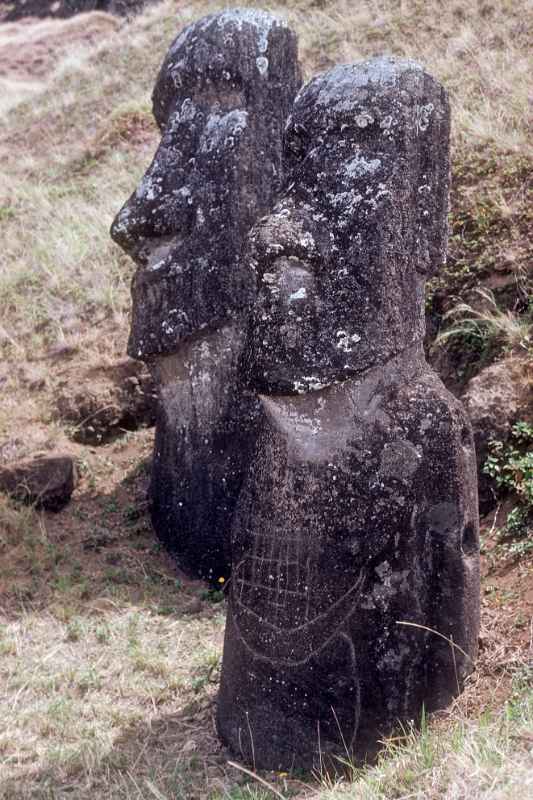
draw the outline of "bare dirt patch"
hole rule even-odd
[[[113,16],[100,12],[92,12],[67,20],[46,20],[40,21],[30,18],[18,22],[8,23],[0,26],[0,77],[15,80],[42,80],[48,77],[55,68],[60,58],[68,50],[80,45],[84,46],[93,45],[104,36],[118,29],[119,23]]]
[[[120,22],[109,14],[94,11],[69,19],[49,19],[39,20],[31,17],[15,22],[0,23],[0,89],[2,93],[2,109],[7,110],[20,100],[28,98],[47,84],[65,57],[79,58],[83,52],[117,30]]]

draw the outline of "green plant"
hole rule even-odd
[[[220,665],[220,655],[217,653],[209,653],[204,662],[200,665],[196,671],[196,675],[193,677],[191,682],[192,688],[195,694],[200,692],[211,683],[215,683],[218,678],[218,672]]]
[[[67,623],[66,629],[65,640],[71,642],[75,642],[79,640],[84,634],[84,627],[80,619],[74,618]]]
[[[108,502],[104,504],[104,512],[107,513],[116,513],[119,511],[119,507],[118,503],[116,499],[112,498]]]
[[[489,443],[489,454],[482,471],[494,479],[498,489],[510,491],[516,493],[521,503],[526,506],[533,507],[533,452],[531,448],[533,444],[533,426],[525,422],[516,422],[511,429],[511,442],[507,445],[494,440]]]
[[[99,690],[102,685],[101,677],[95,667],[91,665],[80,671],[76,677],[76,685],[79,692],[83,695],[92,690]]]
[[[201,591],[200,596],[201,599],[211,603],[215,604],[219,603],[223,601],[225,596],[223,591],[218,589],[211,588],[209,589],[205,589]]]
[[[213,796],[211,800],[272,800],[272,798],[285,796],[278,793],[274,794],[272,790],[267,791],[250,784],[246,784],[243,786],[237,786],[221,794],[218,793]]]
[[[110,630],[109,625],[105,622],[96,625],[94,632],[96,640],[101,644],[108,644],[110,639]]]
[[[503,310],[499,307],[492,290],[478,287],[475,291],[480,301],[480,308],[465,302],[460,302],[446,313],[442,319],[453,322],[451,326],[437,336],[436,344],[444,344],[451,339],[458,339],[469,349],[482,352],[494,347],[502,347],[509,350],[523,349],[527,351],[531,346],[532,322],[529,313],[522,315],[510,310]]]
[[[499,547],[504,554],[517,558],[533,550],[533,533],[532,529],[533,513],[533,426],[523,421],[513,424],[510,441],[507,445],[499,441],[489,441],[489,453],[482,471],[493,479],[500,494],[512,494],[517,499],[517,504],[508,515],[505,524],[498,532]]]
[[[12,207],[3,205],[0,208],[0,221],[7,220],[11,219],[15,217],[15,211]]]

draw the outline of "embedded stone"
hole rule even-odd
[[[252,275],[242,260],[242,249],[251,226],[272,207],[282,176],[281,143],[284,126],[300,82],[296,37],[283,21],[262,11],[237,9],[210,15],[185,28],[169,48],[153,91],[153,113],[163,135],[156,155],[138,187],[113,222],[111,237],[136,261],[138,268],[132,283],[133,303],[129,355],[148,363],[158,385],[159,398],[151,490],[152,519],[157,533],[175,552],[183,569],[214,581],[229,574],[229,527],[253,437],[252,428],[257,406],[255,395],[242,386],[240,362],[248,311],[256,291]]]
[[[0,469],[0,490],[19,501],[33,504],[37,507],[52,511],[60,511],[70,500],[73,491],[77,483],[77,472],[74,459],[68,455],[56,455],[52,456],[43,456],[14,463]]]
[[[486,367],[469,381],[462,397],[463,402],[473,428],[478,470],[479,505],[481,514],[486,514],[498,504],[493,480],[482,471],[489,453],[489,442],[495,440],[506,444],[509,440],[513,424],[518,421],[533,422],[533,397],[530,384],[528,359],[514,356]]]
[[[57,416],[63,423],[67,423],[71,438],[78,442],[98,445],[107,443],[129,431],[137,430],[142,427],[150,427],[155,424],[157,401],[157,390],[152,376],[145,365],[131,359],[124,359],[112,364],[92,367],[85,372],[77,375],[74,383],[71,379],[58,383],[56,395]]]
[[[258,287],[244,351],[248,384],[259,400],[256,444],[234,514],[231,541],[233,565],[217,718],[220,736],[238,758],[265,769],[319,768],[335,757],[371,758],[398,724],[420,719],[422,712],[444,707],[460,690],[475,660],[479,620],[479,558],[476,468],[471,428],[463,408],[426,363],[423,352],[425,280],[439,269],[445,258],[449,183],[449,106],[445,90],[413,61],[379,57],[359,64],[337,67],[313,79],[299,93],[287,125],[284,147],[285,178],[278,204],[249,234],[249,258]]]

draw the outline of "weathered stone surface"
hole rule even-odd
[[[481,514],[488,513],[496,504],[492,481],[482,471],[488,454],[488,445],[490,440],[497,440],[507,442],[513,424],[520,420],[533,423],[533,395],[531,391],[531,369],[526,359],[511,357],[487,367],[469,381],[462,399],[473,428],[478,468],[479,502]]]
[[[334,69],[312,80],[297,96],[285,139],[286,178],[282,198],[269,217],[257,224],[250,235],[251,257],[259,286],[245,351],[250,385],[260,391],[259,433],[254,455],[239,498],[232,531],[233,566],[218,712],[219,734],[236,754],[260,768],[312,767],[350,748],[358,760],[370,756],[398,721],[418,720],[423,703],[428,711],[445,705],[459,690],[476,654],[479,607],[479,557],[475,459],[470,424],[459,402],[449,394],[422,356],[424,279],[436,271],[445,257],[449,162],[449,108],[444,89],[413,62],[382,58]],[[444,637],[461,647],[455,653]]]
[[[59,511],[68,503],[77,482],[77,475],[75,463],[72,457],[68,455],[55,455],[53,456],[43,456],[28,460],[15,463],[0,469],[0,491],[4,492],[21,501],[30,503],[50,511]]]
[[[300,81],[295,35],[278,19],[263,12],[239,9],[211,15],[187,27],[171,45],[154,88],[153,111],[162,133],[160,146],[140,185],[113,222],[112,236],[139,264],[132,286],[133,306],[129,355],[149,362],[160,391],[151,491],[152,520],[159,536],[175,550],[183,568],[213,580],[229,572],[228,538],[230,521],[252,440],[251,429],[257,403],[253,394],[240,386],[239,365],[247,313],[254,296],[254,278],[241,260],[242,245],[252,224],[272,207],[281,177],[281,141],[283,128]]]

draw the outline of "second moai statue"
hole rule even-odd
[[[384,58],[335,68],[311,81],[298,95],[287,128],[285,192],[273,212],[251,231],[250,256],[259,284],[246,351],[250,384],[259,392],[261,410],[255,453],[238,503],[232,532],[233,566],[218,712],[218,729],[223,740],[239,756],[260,769],[318,768],[333,756],[368,759],[397,724],[419,719],[422,711],[443,707],[459,692],[476,656],[479,610],[479,565],[476,469],[471,430],[463,409],[423,358],[424,283],[445,261],[449,180],[449,106],[445,90],[414,62]]]
[[[150,493],[152,522],[158,535],[176,554],[180,565],[188,572],[214,581],[229,574],[229,527],[252,439],[251,430],[257,402],[239,383],[239,365],[247,311],[253,298],[253,283],[239,256],[252,224],[271,209],[281,181],[282,132],[300,82],[296,35],[280,20],[264,12],[240,9],[213,14],[187,27],[171,45],[153,91],[153,111],[162,135],[158,151],[138,188],[113,221],[112,237],[139,265],[132,284],[133,308],[128,354],[149,364],[158,385],[160,395]]]

